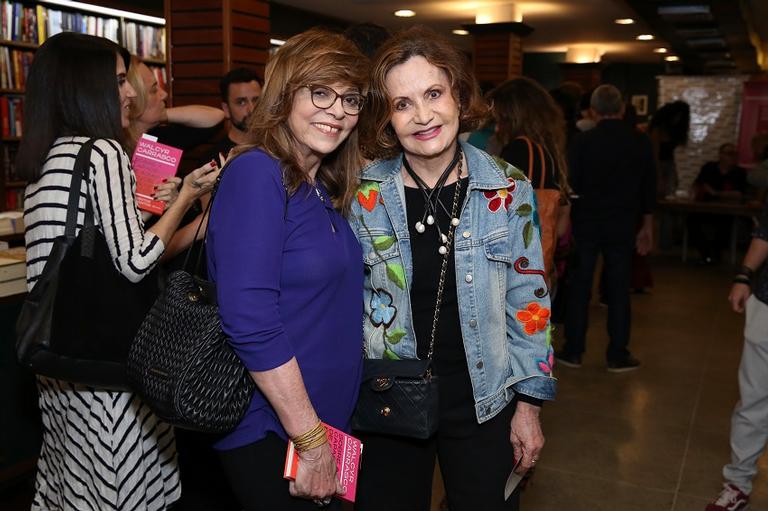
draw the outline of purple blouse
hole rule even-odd
[[[345,219],[334,209],[326,192],[318,183],[317,189],[305,183],[287,201],[279,161],[259,150],[252,150],[238,157],[226,169],[213,204],[208,231],[207,251],[209,276],[216,284],[222,326],[235,352],[250,371],[265,371],[280,366],[295,356],[312,403],[321,420],[346,431],[357,399],[362,367],[363,263],[361,248]],[[257,389],[246,416],[236,429],[214,445],[221,450],[236,448],[263,439],[270,430],[285,438],[286,434],[275,412],[263,394]]]

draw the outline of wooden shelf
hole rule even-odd
[[[20,181],[7,181],[5,184],[7,188],[19,188],[26,187],[27,183],[26,181],[22,181],[18,180]]]
[[[17,142],[21,141],[21,137],[17,136],[10,136],[6,137],[2,137],[2,141],[5,142]]]
[[[36,50],[39,46],[38,44],[34,43],[0,39],[0,45],[5,46],[13,47],[30,50]]]
[[[14,94],[23,95],[26,91],[23,89],[4,88],[0,88],[0,94]]]

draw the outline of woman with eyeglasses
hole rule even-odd
[[[208,232],[208,267],[210,278],[216,282],[220,316],[234,351],[250,371],[257,387],[248,413],[237,428],[215,444],[232,487],[245,510],[298,510],[340,506],[332,497],[343,491],[336,477],[336,467],[320,421],[347,431],[360,384],[361,366],[363,263],[361,248],[345,218],[357,188],[357,171],[361,166],[356,127],[364,102],[368,76],[368,60],[343,36],[315,29],[292,38],[276,52],[266,67],[264,91],[252,117],[248,144],[227,165],[213,202]],[[299,458],[297,478],[290,483],[282,478],[288,438],[295,441]]]

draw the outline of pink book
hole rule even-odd
[[[163,213],[165,206],[165,202],[152,199],[156,186],[162,183],[162,181],[175,175],[179,165],[183,151],[167,145],[159,143],[155,137],[144,134],[138,141],[137,145],[132,158],[132,164],[136,178],[136,192],[137,204],[140,209],[159,215]]]
[[[363,447],[362,441],[326,424],[322,424],[327,428],[328,440],[337,465],[337,472],[342,486],[346,493],[337,497],[350,502],[355,502],[356,488]],[[287,451],[284,470],[284,479],[295,480],[298,468],[299,456],[295,450],[293,442],[289,441]]]

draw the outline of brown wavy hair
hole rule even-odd
[[[444,71],[449,80],[454,98],[459,106],[460,114],[459,132],[471,131],[477,128],[487,115],[488,109],[480,93],[480,89],[464,54],[447,40],[430,29],[422,26],[416,26],[396,34],[379,49],[372,66],[371,87],[366,106],[366,114],[361,127],[362,137],[366,155],[370,158],[387,158],[395,156],[400,150],[400,144],[390,124],[393,108],[386,86],[386,77],[393,68],[416,56],[421,56],[431,64]]]
[[[558,184],[564,191],[567,186],[567,167],[565,155],[566,133],[565,121],[562,111],[547,90],[532,79],[521,77],[504,82],[489,93],[492,112],[497,124],[497,135],[501,143],[505,145],[520,136],[525,136],[542,145],[555,161],[558,174]]]
[[[293,194],[302,182],[310,182],[309,176],[299,165],[295,155],[296,140],[289,128],[288,121],[295,94],[300,88],[309,84],[331,85],[340,82],[358,88],[361,94],[366,95],[368,86],[369,61],[359,51],[353,43],[341,35],[322,29],[314,28],[291,38],[279,49],[266,66],[264,88],[251,118],[247,144],[239,147],[237,153],[253,148],[259,148],[280,161],[283,167],[285,187]],[[332,199],[334,207],[344,213],[348,212],[358,184],[358,174],[363,162],[356,127],[335,151],[324,159],[317,174],[317,178],[327,189]]]

